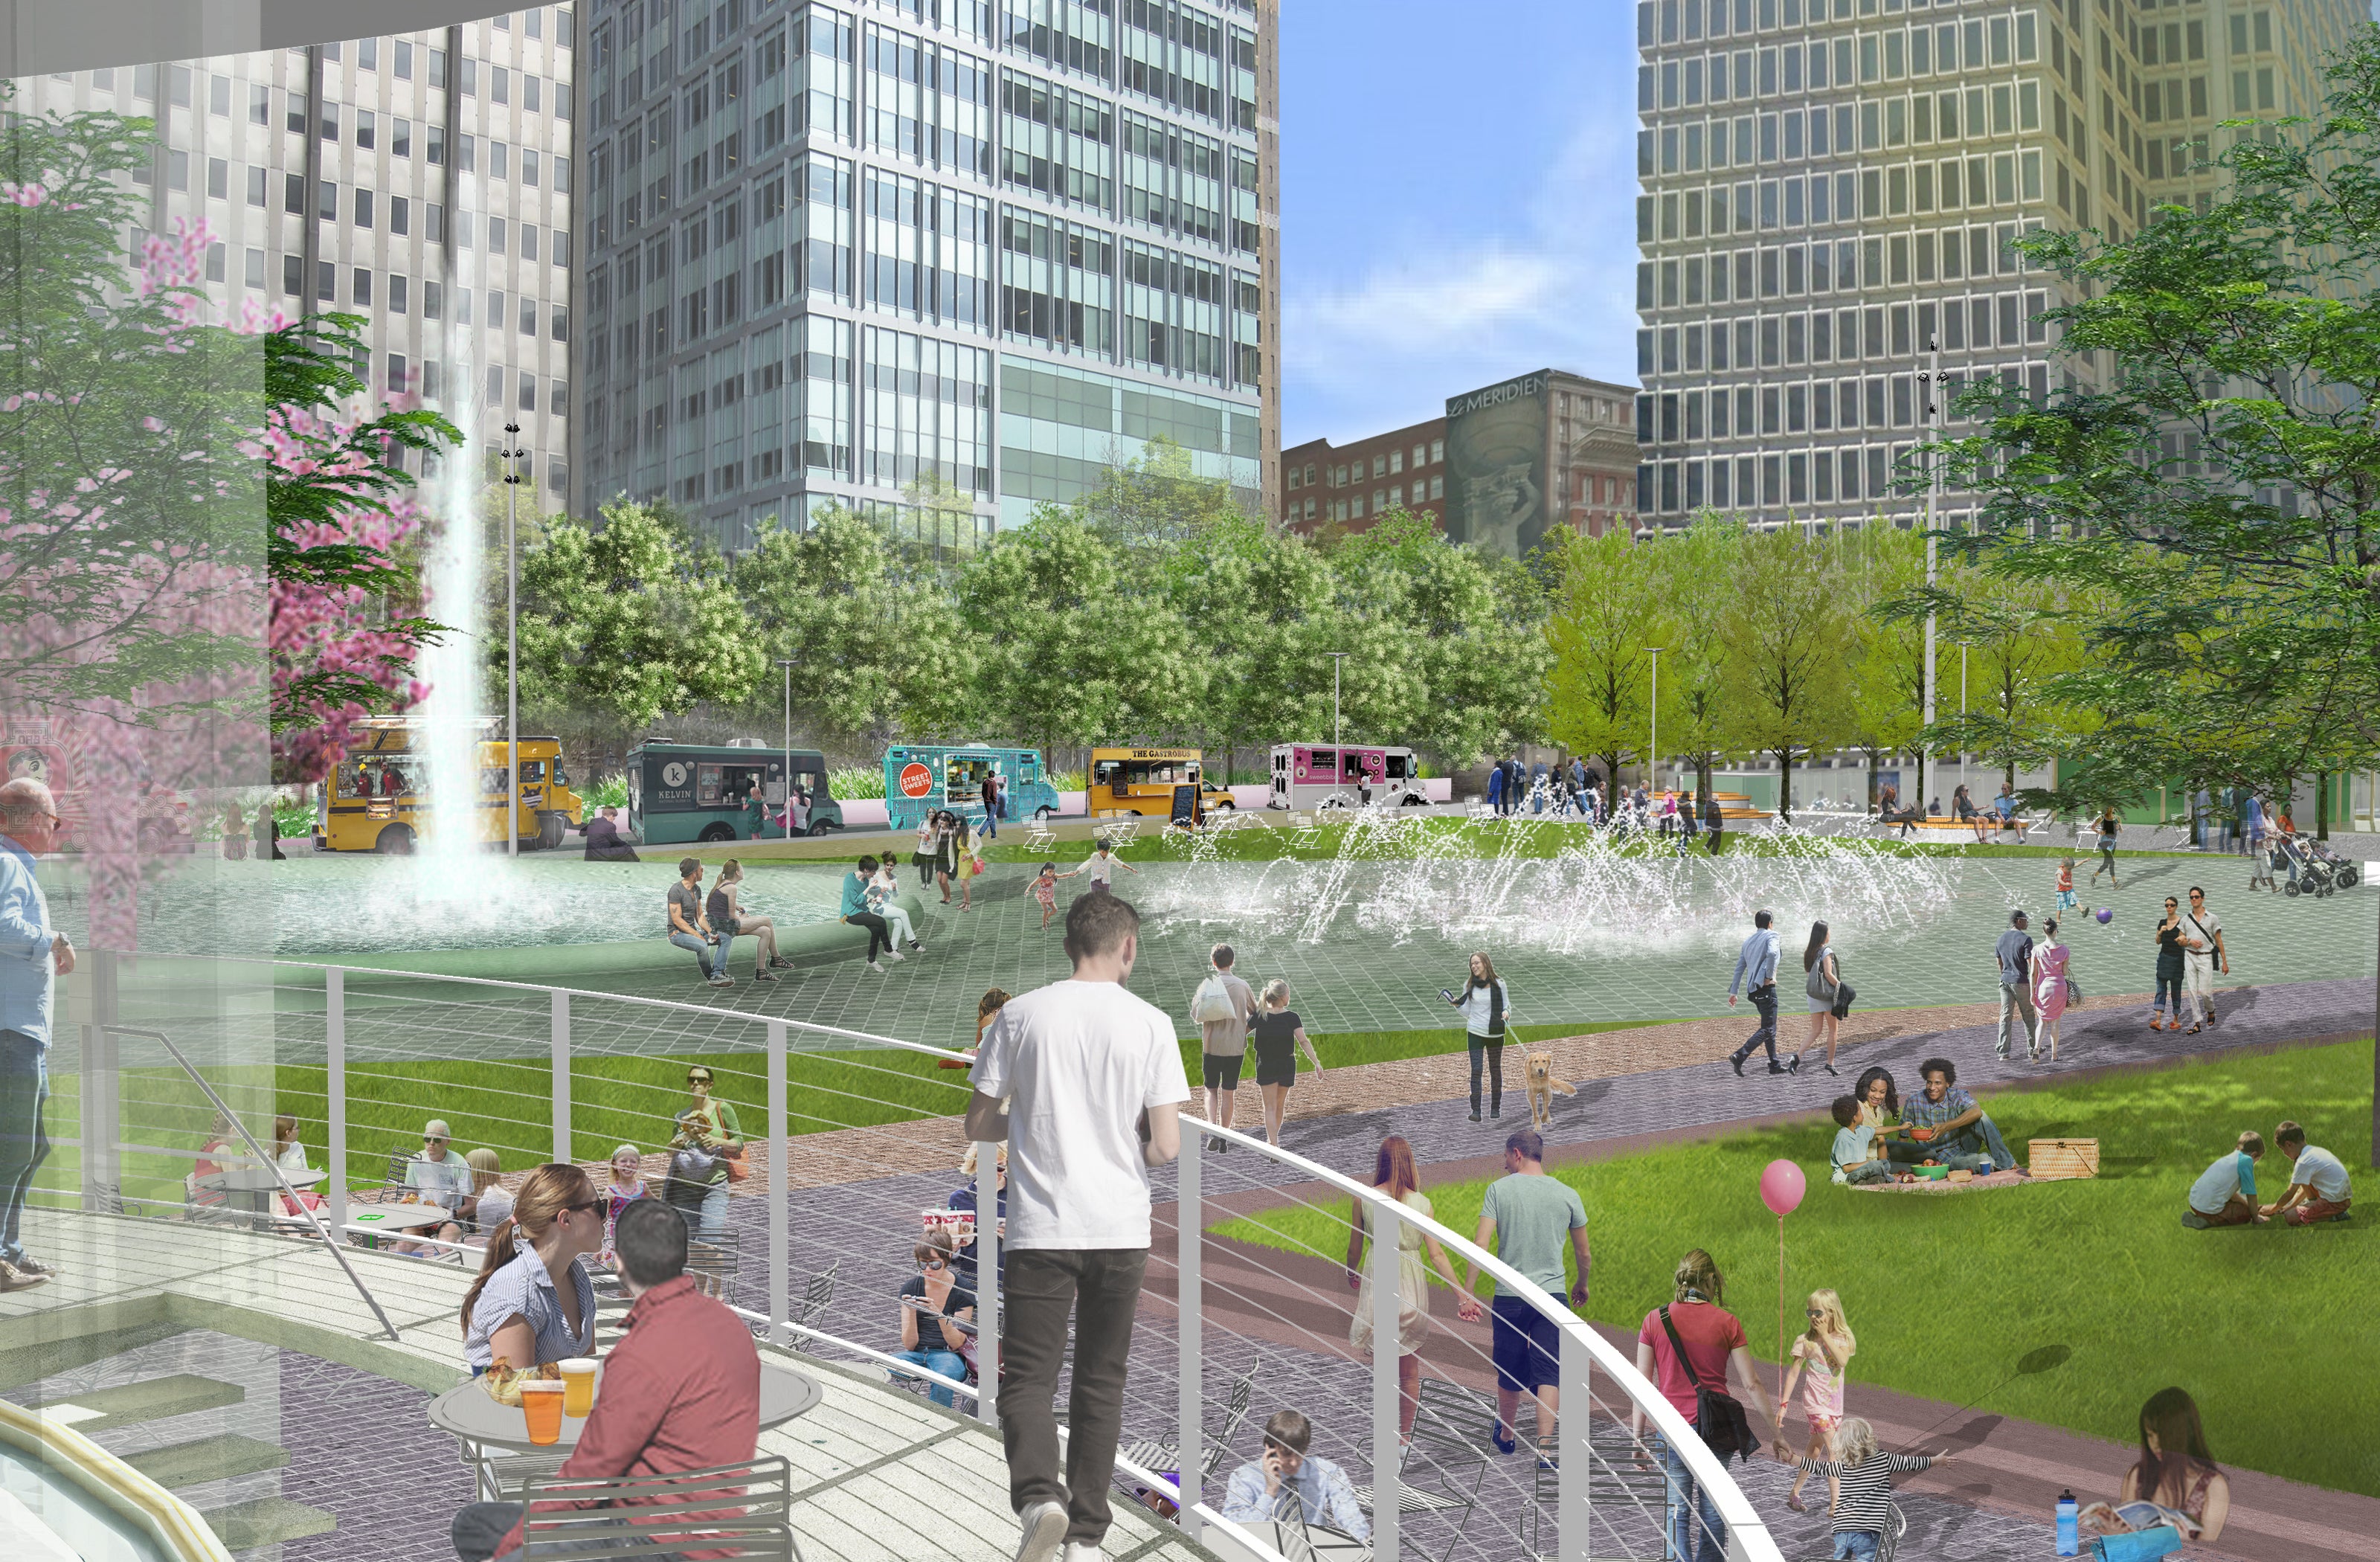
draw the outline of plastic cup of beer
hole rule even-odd
[[[519,1385],[530,1445],[544,1446],[558,1443],[561,1432],[565,1391],[562,1381],[548,1379],[523,1380]]]
[[[598,1361],[590,1357],[561,1360],[558,1365],[565,1389],[564,1412],[568,1417],[583,1419],[590,1414],[595,1396]]]

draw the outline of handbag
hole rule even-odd
[[[1703,1384],[1670,1318],[1668,1304],[1658,1309],[1661,1321],[1678,1361],[1696,1388],[1696,1409],[1693,1425],[1708,1448],[1725,1464],[1730,1456],[1741,1456],[1747,1463],[1761,1446],[1742,1404],[1721,1387],[1714,1389]]]
[[[2092,1543],[2092,1555],[2101,1562],[2148,1562],[2180,1551],[2183,1543],[2179,1531],[2171,1525],[2160,1525],[2147,1530],[2100,1537]]]

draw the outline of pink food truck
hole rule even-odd
[[[1421,806],[1427,802],[1412,748],[1296,743],[1275,745],[1271,750],[1270,788],[1268,806],[1278,809],[1353,808],[1368,805]]]

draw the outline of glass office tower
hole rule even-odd
[[[2323,59],[2364,18],[2361,0],[1644,0],[1639,6],[1638,408],[1640,524],[1677,526],[1706,506],[1769,521],[1887,515],[1909,525],[1923,502],[1891,489],[1893,464],[1925,435],[1928,344],[1950,383],[1994,373],[2037,395],[2093,366],[2053,360],[2046,311],[2067,300],[2055,280],[2020,266],[2012,240],[2043,226],[2133,234],[2160,202],[2209,201],[2220,180],[2203,162],[2241,131],[2217,128],[2227,116],[2306,114],[2321,104]],[[1945,514],[1971,512],[1974,495],[1949,494]]]
[[[880,0],[806,6],[747,0],[601,0],[586,8],[586,332],[579,343],[581,511],[621,494],[670,500],[734,549],[771,516],[795,528],[829,501],[857,506],[917,543],[961,553],[1043,501],[1074,499],[1161,434],[1258,502],[1276,340],[1268,0]]]

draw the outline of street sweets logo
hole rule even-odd
[[[899,776],[899,786],[904,798],[917,799],[927,796],[931,787],[931,772],[927,764],[913,762],[905,766]]]

